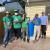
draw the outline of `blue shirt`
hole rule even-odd
[[[40,20],[41,18],[41,25],[46,25],[46,21],[48,20],[48,16],[41,16]]]
[[[33,20],[33,23],[38,26],[41,25],[41,19],[40,18],[36,18],[36,16]]]

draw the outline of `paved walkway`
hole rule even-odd
[[[24,42],[20,40],[14,40],[11,44],[7,44],[9,45],[5,48],[1,46],[0,45],[0,50],[50,50],[50,38],[46,38],[44,41],[44,39],[40,39],[39,41],[32,43],[34,42],[26,43],[28,42]]]

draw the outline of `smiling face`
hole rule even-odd
[[[7,17],[10,15],[10,12],[6,11],[5,14]]]
[[[6,13],[7,18],[9,15],[9,13]]]

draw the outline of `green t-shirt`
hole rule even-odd
[[[23,18],[19,15],[17,16],[13,15],[13,17],[12,15],[13,21],[21,21],[22,19]],[[13,27],[16,29],[21,28],[21,23],[19,22],[17,23],[13,22]]]
[[[27,28],[28,25],[27,25],[29,18],[27,16],[24,21],[22,23],[22,28]]]
[[[12,25],[11,21],[11,17],[5,17],[7,16],[3,17],[3,22],[7,23],[5,25],[4,23],[4,27],[5,29]]]

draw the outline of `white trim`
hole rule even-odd
[[[4,12],[6,10],[5,7],[0,7],[0,12]]]

